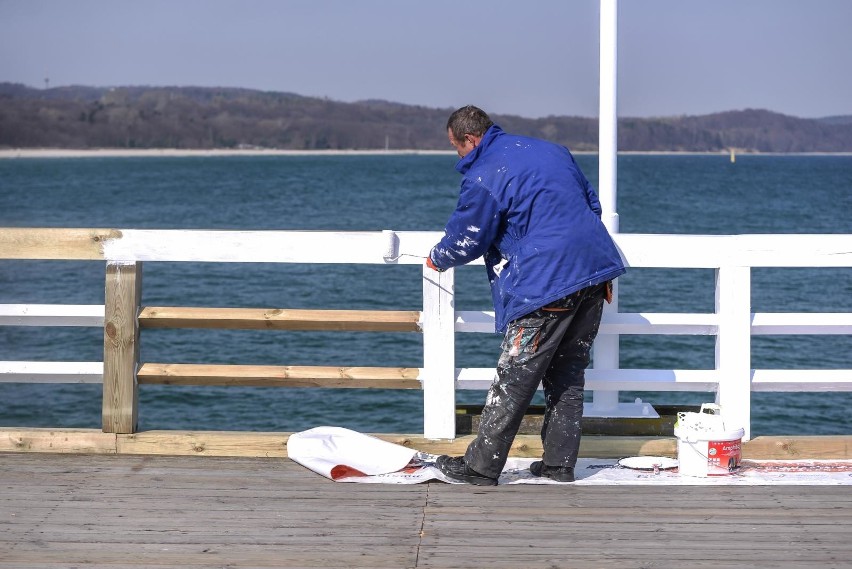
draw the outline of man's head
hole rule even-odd
[[[456,150],[459,156],[463,158],[476,147],[487,130],[494,124],[485,112],[475,106],[469,105],[458,109],[451,114],[447,122],[447,130],[450,143]]]

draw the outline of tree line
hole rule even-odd
[[[374,100],[349,103],[288,93],[231,88],[175,87],[126,87],[106,88],[78,86],[37,89],[18,84],[0,83],[0,148],[172,148],[187,149],[254,148],[306,150],[384,149],[449,150],[444,127],[450,110]],[[763,110],[750,109],[695,116],[618,119],[618,149],[628,151],[670,151],[721,152],[734,148],[741,152],[852,152],[852,116],[804,119]],[[598,150],[597,118],[557,116],[534,119],[508,115],[492,116],[506,131],[547,139],[580,151]]]

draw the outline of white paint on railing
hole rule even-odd
[[[39,362],[17,361],[0,361],[0,383],[103,383],[103,362]]]
[[[816,392],[852,391],[852,369],[786,369],[782,370],[772,369],[759,369],[752,371],[751,387],[752,391],[771,392],[799,392],[803,391]]]
[[[285,231],[126,230],[121,230],[122,237],[106,240],[103,245],[105,259],[117,261],[182,261],[205,262],[420,264],[431,248],[442,236],[441,232],[397,232],[399,259],[389,262],[384,257],[387,247],[387,233],[382,231],[362,232]],[[716,268],[727,265],[759,267],[852,267],[852,234],[826,235],[687,235],[665,234],[618,234],[612,236],[628,267],[665,268]],[[481,265],[484,261],[480,258],[471,263]]]
[[[716,313],[719,317],[718,332],[716,336],[715,366],[719,374],[719,388],[717,392],[716,401],[722,408],[724,414],[735,419],[735,423],[745,429],[744,440],[750,440],[750,385],[747,379],[751,373],[750,360],[751,356],[750,343],[750,302],[751,292],[749,267],[737,266],[723,266],[716,270]]]
[[[752,335],[793,335],[852,334],[852,313],[756,313],[752,315],[751,331]]]
[[[42,304],[0,304],[0,325],[11,326],[63,326],[102,327],[104,322],[104,305],[64,305]]]
[[[455,439],[455,354],[454,269],[438,272],[423,266],[423,309],[421,317],[421,325],[423,336],[424,365],[421,371],[421,378],[424,394],[424,437],[428,439]]]
[[[587,389],[604,388],[609,389],[611,385],[617,385],[619,389],[637,391],[687,391],[716,392],[718,385],[718,373],[714,370],[674,370],[652,369],[623,369],[609,370],[587,369],[585,373]],[[456,385],[458,389],[486,389],[491,385],[496,373],[495,368],[457,368],[456,373]]]
[[[212,262],[333,263],[388,264],[383,255],[386,248],[387,236],[381,232],[266,231],[211,231],[189,230],[123,230],[120,238],[105,241],[103,247],[105,259],[112,261],[174,261]]]

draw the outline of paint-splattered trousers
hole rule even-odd
[[[510,323],[505,334],[495,380],[488,393],[477,436],[467,449],[465,459],[469,467],[484,475],[497,477],[505,465],[510,448],[538,385],[542,382],[545,395],[545,413],[541,436],[544,450],[543,461],[548,466],[575,466],[580,444],[585,378],[585,370],[589,363],[592,344],[598,332],[606,290],[606,283],[581,290]]]

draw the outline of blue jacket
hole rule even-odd
[[[447,223],[444,236],[429,254],[433,262],[440,270],[462,265],[483,256],[491,286],[497,332],[503,332],[510,322],[575,291],[613,279],[625,272],[624,264],[601,219],[601,207],[596,193],[567,148],[545,141],[506,133],[496,124],[488,129],[477,147],[457,163],[456,168],[463,176],[457,207]]]

